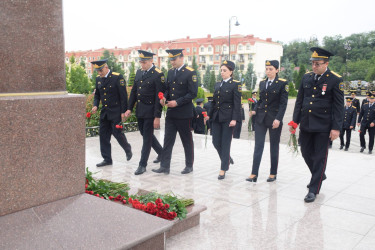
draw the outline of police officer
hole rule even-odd
[[[118,124],[125,118],[125,112],[127,108],[127,96],[126,83],[122,75],[116,72],[112,72],[108,67],[107,63],[107,59],[100,60],[91,62],[94,68],[99,74],[96,79],[94,102],[92,110],[92,113],[96,113],[101,100],[102,106],[100,117],[100,127],[99,131],[100,137],[100,147],[102,156],[104,159],[102,162],[97,164],[97,167],[101,167],[112,164],[111,149],[110,139],[112,134],[117,140],[120,145],[124,150],[128,161],[132,158],[132,154],[131,147],[122,131],[114,127]]]
[[[251,117],[252,120],[250,121],[252,122],[251,126],[251,130],[254,131],[255,129],[255,124],[256,116],[255,112],[256,106],[258,102],[257,97],[256,99],[257,95],[257,91],[253,91],[252,94],[252,98],[250,98],[254,101],[252,102],[249,101],[249,111],[250,113],[251,111],[251,115],[249,112],[249,117]]]
[[[154,134],[154,128],[157,129],[160,127],[160,120],[162,108],[158,95],[159,92],[164,92],[164,86],[165,80],[164,75],[160,69],[156,68],[153,64],[153,55],[155,54],[142,50],[138,50],[140,60],[141,68],[137,70],[134,81],[134,84],[130,93],[128,110],[126,111],[125,116],[129,117],[135,104],[137,104],[136,113],[140,132],[143,137],[143,143],[141,153],[141,157],[138,168],[135,172],[135,175],[143,174],[146,170],[147,163],[151,149],[151,146],[160,157],[162,152],[162,147],[158,141]]]
[[[212,105],[205,120],[212,119],[212,142],[218,153],[221,160],[221,169],[217,178],[220,180],[224,179],[226,171],[229,169],[230,159],[230,149],[234,128],[237,122],[240,122],[241,118],[241,97],[242,87],[240,82],[232,79],[233,72],[235,68],[235,64],[231,61],[225,59],[220,68],[221,76],[223,80],[220,82],[216,83],[214,93]]]
[[[183,49],[174,49],[172,50],[166,50],[167,53],[173,68],[169,70],[166,83],[166,89],[164,93],[164,99],[160,100],[161,104],[168,107],[165,122],[165,132],[161,163],[160,164],[160,168],[151,170],[157,173],[162,173],[169,174],[170,170],[170,165],[173,146],[175,142],[177,132],[179,133],[185,152],[185,167],[181,174],[187,174],[193,171],[194,153],[194,147],[191,129],[191,123],[193,116],[193,105],[192,101],[197,95],[198,90],[197,75],[193,68],[189,67],[184,64]]]
[[[351,94],[351,98],[353,99],[352,102],[352,107],[353,105],[356,109],[357,114],[361,113],[360,112],[360,103],[359,99],[356,98],[356,91],[352,91]]]
[[[322,182],[325,178],[325,172],[329,146],[329,142],[338,138],[342,127],[344,111],[342,105],[344,98],[343,94],[344,86],[341,76],[332,71],[328,67],[329,57],[334,55],[326,50],[316,47],[309,49],[313,52],[311,56],[312,66],[313,72],[309,72],[304,75],[299,89],[294,109],[293,117],[293,121],[300,125],[300,142],[302,155],[312,175],[312,177],[308,186],[309,190],[305,198],[305,202],[313,202],[320,190]],[[293,131],[292,126],[289,131]]]
[[[205,112],[207,111],[203,109],[203,103],[204,99],[202,98],[200,98],[196,100],[196,105],[195,109],[197,116],[195,119],[194,133],[199,134],[205,134],[205,124],[203,112]]]
[[[369,97],[371,94],[371,92],[366,92],[366,99],[365,97],[362,101],[362,103],[361,107],[363,107],[363,105],[369,103]]]
[[[355,128],[356,121],[357,115],[357,111],[356,107],[352,105],[353,98],[351,97],[346,97],[346,103],[344,107],[344,117],[342,129],[340,135],[340,150],[344,148],[345,145],[345,151],[348,151],[349,145],[350,147],[351,133],[352,129]],[[346,132],[346,145],[344,142],[344,135]]]
[[[363,105],[360,113],[358,119],[358,124],[357,124],[360,128],[360,140],[361,148],[360,152],[363,152],[366,147],[366,143],[365,138],[366,131],[368,131],[369,137],[369,154],[372,154],[373,147],[374,143],[375,129],[375,94],[369,93],[368,92],[369,102]]]
[[[277,176],[277,170],[279,158],[279,145],[282,127],[282,121],[287,107],[289,86],[287,80],[278,77],[279,67],[279,62],[276,60],[267,60],[265,63],[267,78],[263,79],[259,84],[260,98],[256,106],[256,108],[253,112],[257,115],[255,123],[255,145],[253,159],[252,173],[246,180],[250,182],[256,182],[257,180],[259,168],[263,152],[266,132],[269,131],[270,143],[271,165],[269,179],[268,177],[267,182],[272,182],[276,180]]]

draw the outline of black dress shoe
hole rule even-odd
[[[267,180],[267,182],[272,182],[276,180],[277,178],[276,174],[273,178],[269,177]]]
[[[157,157],[153,162],[153,163],[157,163],[161,162],[161,157],[159,154]]]
[[[169,168],[165,168],[161,167],[158,169],[152,169],[153,172],[158,173],[162,173],[169,174],[170,173],[170,169]]]
[[[218,180],[221,180],[225,178],[225,173],[224,171],[224,175],[220,175],[219,173],[218,177]]]
[[[230,156],[230,164],[234,164],[234,162],[232,158]]]
[[[372,150],[369,150],[368,154],[372,154]]]
[[[101,167],[109,165],[112,165],[112,162],[110,162],[103,160],[105,161],[103,161],[100,163],[96,164],[97,167]]]
[[[327,178],[325,174],[324,173],[322,181],[326,180]],[[310,186],[310,184],[308,184],[307,187],[308,189]]]
[[[313,202],[315,200],[316,196],[314,193],[310,192],[305,196],[304,201],[308,203],[311,202]]]
[[[365,147],[361,147],[360,152],[364,152]]]
[[[344,145],[341,145],[340,148],[341,151],[344,147]]]
[[[128,162],[132,157],[133,155],[131,151],[130,153],[126,153],[126,156]]]
[[[348,151],[348,147],[347,148],[346,146],[345,151]]]
[[[253,182],[257,182],[257,176],[256,176],[252,178],[246,178],[246,181]]]
[[[144,173],[145,171],[146,173],[146,167],[139,166],[135,172],[134,174],[136,175],[140,175]]]
[[[191,167],[185,167],[183,171],[182,170],[181,174],[187,174],[193,171],[193,168]]]

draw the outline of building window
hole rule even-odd
[[[227,46],[223,46],[222,48],[224,52],[227,51]]]
[[[205,57],[206,56],[200,56],[200,62],[205,63],[206,62]]]
[[[215,46],[215,51],[218,52],[220,52],[220,46],[218,45]]]
[[[210,55],[209,57],[209,61],[213,61],[213,55]]]
[[[131,60],[131,55],[130,56],[129,54],[128,59]]]
[[[240,64],[240,70],[244,70],[244,64]]]
[[[202,67],[202,70],[205,70],[205,65],[202,65],[201,69]]]
[[[214,65],[214,68],[216,71],[219,70],[219,65]]]
[[[231,51],[235,51],[236,45],[231,45]]]
[[[121,56],[120,54],[119,59],[122,60],[122,55]]]
[[[252,55],[250,53],[248,56],[248,60],[251,60],[252,59]]]
[[[210,45],[208,48],[208,52],[212,52],[212,47]]]
[[[189,53],[190,52],[190,48],[186,48],[186,52]]]
[[[239,55],[239,60],[240,62],[244,62],[244,55],[242,54]]]
[[[161,62],[164,62],[164,57],[161,57]]]
[[[234,60],[232,61],[236,60],[236,55],[231,55],[231,60]]]
[[[204,47],[201,47],[200,50],[200,52],[204,52]]]
[[[250,45],[248,43],[246,46],[246,50],[250,50]]]
[[[190,56],[188,56],[188,60],[189,62],[192,61],[192,57]]]
[[[238,47],[238,50],[242,50],[243,48],[242,44],[241,46],[240,44]]]
[[[196,53],[197,51],[196,47],[193,47],[193,52]]]
[[[218,61],[220,60],[220,55],[218,54],[215,55],[215,60]]]
[[[160,47],[159,52],[160,53],[162,53],[162,49]]]

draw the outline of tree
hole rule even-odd
[[[94,70],[94,71],[91,77],[91,82],[92,86],[94,86],[95,88],[96,83],[96,79],[98,74],[97,71]]]
[[[294,65],[287,59],[286,59],[283,65],[284,70],[280,72],[279,75],[281,78],[285,78],[288,82],[292,82],[293,81],[293,77]]]
[[[209,64],[206,68],[205,74],[203,76],[203,86],[208,89],[209,87],[208,88],[209,84],[211,75],[210,71],[210,67]]]
[[[215,72],[213,69],[210,74],[209,82],[208,87],[207,87],[210,92],[211,93],[215,92],[214,91],[216,81]]]
[[[289,96],[293,97],[297,96],[297,92],[295,88],[295,84],[293,82],[289,82]]]
[[[70,66],[70,70],[67,74],[67,90],[69,93],[86,94],[90,93],[91,92],[93,88],[92,84],[87,75],[85,69],[84,69],[79,65],[74,64]],[[67,71],[67,66],[66,69]]]
[[[240,80],[238,81],[242,82],[240,78],[242,77],[240,77],[241,71],[238,70],[238,67],[234,67],[236,68],[234,69],[232,78],[236,80]],[[237,64],[239,63],[235,62],[236,65],[239,65]]]
[[[74,64],[76,60],[74,56],[72,55],[69,60],[70,62],[70,64]]]
[[[245,74],[244,77],[244,81],[245,85],[248,90],[253,90],[255,87],[256,81],[257,83],[257,78],[255,73],[253,64],[251,63],[249,63]]]
[[[80,61],[80,65],[84,70],[86,68],[86,64],[85,64],[84,60],[82,60]]]
[[[132,64],[131,65],[129,69],[129,73],[128,86],[133,86],[135,77],[135,65],[134,61],[130,63]]]
[[[198,86],[201,86],[201,76],[199,68],[196,62],[196,58],[194,54],[193,58],[192,67],[196,72],[197,76],[197,82]]]
[[[104,59],[108,59],[107,64],[109,68],[112,72],[117,72],[123,75],[125,74],[125,72],[122,68],[120,63],[117,62],[117,58],[115,57],[113,51],[111,54],[108,50],[104,50],[103,55],[101,58]]]
[[[302,80],[303,75],[306,73],[306,69],[304,65],[302,64],[300,67],[295,83],[295,88],[298,89],[299,89],[300,85],[300,84]]]
[[[163,73],[165,77],[166,78],[167,78],[168,72],[168,70],[163,67],[162,66],[161,70]]]

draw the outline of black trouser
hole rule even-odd
[[[242,126],[242,121],[238,122],[237,120],[236,124],[235,128],[234,126],[233,138],[239,139],[240,137]]]
[[[179,134],[184,148],[185,154],[185,163],[186,167],[193,167],[194,157],[194,146],[191,129],[191,119],[176,119],[167,117],[165,123],[165,132],[161,163],[160,166],[164,168],[170,168],[171,157],[173,148],[175,142],[177,131]]]
[[[330,139],[329,137],[330,133],[328,132],[307,132],[300,129],[300,134],[301,152],[304,159],[312,175],[309,186],[309,192],[316,194],[318,194],[320,190],[327,163],[328,151]]]
[[[158,155],[161,155],[162,151],[162,147],[155,136],[154,135],[154,128],[153,124],[154,122],[154,118],[138,118],[138,125],[140,132],[143,137],[143,143],[141,153],[141,158],[139,164],[139,166],[146,167],[149,156],[150,155],[151,147],[155,150]]]
[[[369,137],[369,151],[372,151],[373,149],[374,141],[375,131],[375,127],[368,127],[363,130],[365,131],[361,131],[360,136],[360,141],[361,147],[366,148],[366,144],[365,137],[366,130],[368,131]]]
[[[262,157],[267,129],[269,130],[270,144],[271,165],[270,172],[271,175],[276,175],[278,166],[279,154],[279,146],[281,133],[283,124],[281,122],[277,129],[272,129],[272,126],[268,128],[265,124],[256,122],[255,125],[255,146],[254,150],[253,159],[252,174],[258,176],[259,167]]]
[[[104,116],[104,118],[100,120],[100,126],[99,130],[100,138],[100,148],[103,159],[108,162],[112,162],[111,153],[111,144],[110,142],[112,133],[117,140],[120,145],[128,155],[131,151],[131,146],[128,142],[125,136],[120,129],[115,128],[115,127],[121,120],[120,115],[118,119],[112,120],[108,120],[106,116]]]
[[[353,130],[349,129],[344,129],[344,127],[341,131],[340,136],[340,144],[341,146],[345,146],[345,148],[349,148],[350,144],[351,136],[351,131]],[[346,145],[344,142],[344,135],[346,132]]]
[[[252,121],[252,129],[251,127],[252,131],[255,131],[255,125],[256,115],[253,115],[252,118],[251,123]]]
[[[229,121],[227,122],[221,122],[213,121],[212,124],[212,140],[213,144],[217,151],[221,160],[221,170],[226,171],[229,169],[230,159],[230,150],[234,127],[229,127]]]

